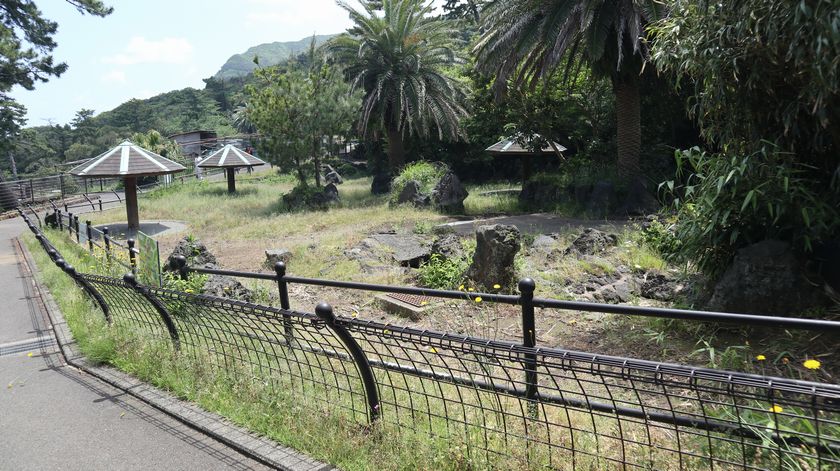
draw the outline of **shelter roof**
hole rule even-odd
[[[117,146],[69,170],[71,174],[84,177],[114,177],[159,175],[178,172],[186,169],[183,165],[138,146],[127,140]]]
[[[547,143],[538,151],[533,151],[519,143],[517,137],[510,137],[497,142],[484,150],[488,152],[499,155],[509,155],[513,156],[554,154],[554,149]],[[567,150],[564,146],[552,141],[559,151],[563,152]],[[534,135],[529,139],[525,139],[526,142],[539,137],[539,135]]]
[[[230,144],[228,144],[197,163],[198,167],[206,168],[211,167],[215,168],[220,167],[239,167],[265,165],[264,161]]]

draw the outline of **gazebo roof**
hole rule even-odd
[[[248,153],[241,150],[230,144],[225,145],[225,146],[199,162],[196,166],[205,168],[210,167],[239,167],[264,165],[265,162]]]
[[[185,166],[142,148],[126,140],[117,146],[69,170],[71,174],[84,177],[109,177],[146,176],[166,174],[185,170]]]
[[[533,155],[552,154],[555,152],[549,144],[544,145],[544,147],[538,151],[533,151],[524,147],[518,143],[516,137],[510,137],[497,142],[484,150],[488,152],[499,155],[505,155],[518,156]],[[563,152],[567,150],[564,146],[552,141],[559,151]],[[538,135],[534,135],[531,139],[540,137]]]

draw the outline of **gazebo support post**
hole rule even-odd
[[[524,156],[522,162],[522,179],[523,187],[531,177],[532,171],[532,156]]]
[[[225,169],[227,175],[228,189],[228,193],[235,193],[236,190],[235,185],[235,168],[231,167]]]
[[[139,216],[137,194],[137,177],[125,177],[124,181],[126,205],[128,228],[128,232],[135,232],[139,230]]]

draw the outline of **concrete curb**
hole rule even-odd
[[[62,356],[65,362],[130,395],[181,422],[189,427],[218,441],[257,461],[280,470],[297,471],[320,471],[335,470],[339,468],[318,461],[291,448],[280,445],[270,439],[259,436],[231,423],[220,415],[207,411],[192,403],[179,399],[167,392],[154,387],[112,367],[92,365],[81,353],[60,310],[48,290],[33,276],[33,297],[48,316]],[[24,267],[30,276],[36,272],[36,267],[27,247],[16,237],[15,242],[25,261]]]

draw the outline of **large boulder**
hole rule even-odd
[[[627,187],[626,192],[618,209],[617,213],[621,215],[634,216],[647,215],[656,212],[659,208],[659,204],[655,197],[648,191],[643,182],[639,181],[634,181]]]
[[[177,266],[174,261],[176,256],[182,256],[186,258],[188,266],[195,267],[203,267],[209,265],[213,267],[217,266],[217,259],[208,249],[205,244],[198,239],[191,236],[186,236],[178,241],[175,247],[166,262],[165,269],[171,270],[175,270]]]
[[[333,170],[325,174],[324,178],[327,183],[338,185],[343,183],[343,179],[337,171]]]
[[[476,232],[476,248],[472,263],[466,274],[468,278],[486,290],[492,290],[494,285],[498,284],[502,286],[513,286],[515,278],[514,258],[520,249],[521,241],[521,235],[518,229],[512,225],[503,225],[497,224],[493,225],[480,226]]]
[[[765,240],[739,250],[733,262],[716,284],[708,306],[711,310],[764,315],[793,315],[823,304],[827,301],[821,289],[808,281],[803,265],[787,242],[776,240]]]
[[[371,189],[371,193],[377,195],[383,194],[387,194],[390,192],[392,179],[390,175],[386,173],[379,173],[374,176],[372,180]]]
[[[418,235],[412,234],[381,233],[370,235],[371,239],[386,247],[396,262],[403,266],[417,268],[419,267],[421,263],[429,259],[431,252],[430,243]]]
[[[201,241],[189,236],[179,240],[168,259],[163,270],[172,271],[177,270],[176,256],[185,256],[188,267],[196,267],[214,269],[219,268],[216,258]],[[248,301],[253,300],[251,291],[234,278],[221,275],[210,275],[202,290],[202,294],[210,295]]]
[[[340,196],[336,184],[332,183],[328,183],[323,189],[322,193],[326,203],[328,204],[332,203],[336,203],[340,201]]]
[[[461,240],[459,236],[453,233],[445,233],[437,236],[433,241],[431,248],[431,255],[438,255],[445,259],[457,259],[463,256],[463,250]]]
[[[436,207],[446,212],[464,212],[464,201],[467,197],[468,193],[454,172],[447,171],[440,179],[432,191],[431,197],[432,201]]]
[[[409,180],[405,185],[397,197],[397,204],[410,203],[418,207],[425,207],[430,205],[430,198],[428,195],[421,193],[420,183],[414,180]]]
[[[265,250],[266,261],[264,263],[267,268],[273,269],[277,262],[287,263],[291,260],[292,256],[292,252],[286,249],[281,248],[279,249],[269,249]]]
[[[565,254],[568,255],[572,254],[591,255],[602,252],[608,248],[616,245],[618,241],[617,235],[613,234],[608,234],[593,228],[587,228],[572,242],[571,246],[566,249]]]

